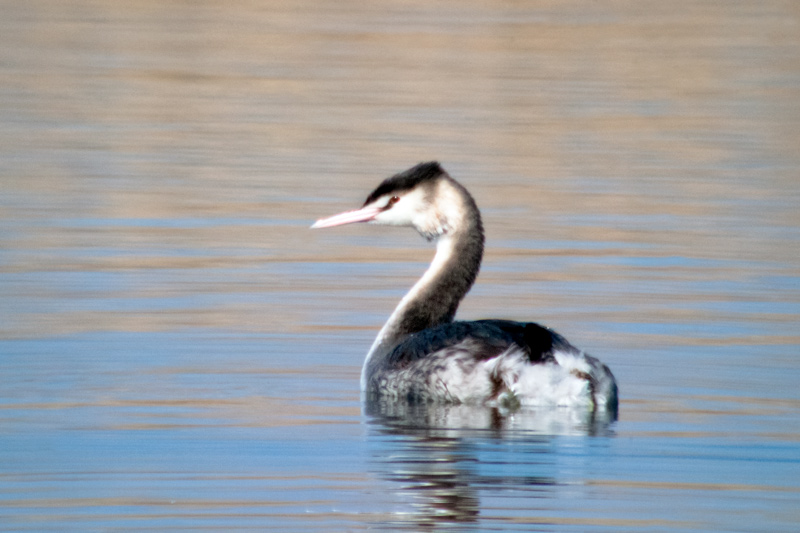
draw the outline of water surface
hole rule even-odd
[[[568,3],[420,2],[167,3],[3,2],[0,24],[0,453],[0,529],[12,531],[220,530],[315,531],[796,531],[800,518],[800,333],[800,155],[800,10],[791,2]],[[379,327],[433,255],[428,244],[408,230],[359,226],[311,232],[312,220],[358,205],[381,178],[427,159],[437,159],[477,197],[487,231],[487,255],[477,284],[460,310],[460,318],[521,318],[547,324],[611,366],[621,386],[619,421],[554,410],[502,413],[466,407],[364,411],[357,384],[363,357]]]

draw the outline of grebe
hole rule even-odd
[[[483,255],[484,239],[481,217],[474,200],[465,188],[448,175],[437,162],[427,162],[386,179],[369,195],[361,208],[318,220],[311,228],[324,228],[359,222],[396,226],[411,226],[429,241],[436,241],[436,254],[428,270],[404,297],[379,333],[367,355],[362,369],[361,388],[368,400],[382,399],[422,402],[475,403],[499,406],[560,406],[617,411],[617,385],[609,367],[575,347],[559,334],[535,323],[503,320],[453,321],[458,305],[475,281]]]

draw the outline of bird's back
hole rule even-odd
[[[419,402],[478,403],[504,405],[575,406],[616,410],[616,384],[608,368],[593,357],[587,355],[551,330],[535,323],[500,320],[482,320],[471,322],[454,322],[440,325],[410,335],[393,348],[367,378],[367,397]]]
[[[536,323],[505,320],[481,320],[477,321],[457,321],[444,324],[412,334],[397,345],[389,354],[386,360],[386,368],[394,370],[400,370],[408,367],[443,350],[468,344],[471,358],[477,361],[484,361],[497,356],[509,349],[516,347],[525,353],[527,359],[531,364],[544,363],[553,360],[553,350],[578,351],[566,339],[551,330]]]

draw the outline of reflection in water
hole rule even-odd
[[[585,436],[613,436],[611,426],[617,415],[569,409],[529,409],[507,412],[493,406],[414,404],[383,401],[366,402],[365,411],[378,436],[389,437],[384,445],[372,455],[381,477],[399,486],[404,494],[410,496],[413,513],[406,515],[397,514],[396,518],[407,528],[476,522],[481,512],[480,490],[495,487],[513,487],[536,493],[547,492],[559,483],[552,475],[537,474],[548,460],[550,440],[556,435]],[[505,469],[507,459],[485,461],[479,455],[480,443],[525,443],[527,459],[521,461],[519,450],[515,450],[512,470]]]
[[[580,409],[528,408],[510,411],[500,408],[480,405],[450,404],[416,404],[400,401],[395,402],[382,399],[365,403],[365,411],[373,420],[402,433],[411,431],[422,432],[435,437],[459,437],[470,431],[490,432],[499,437],[507,437],[511,435],[539,436],[544,435],[610,435],[610,425],[617,419],[617,412]]]
[[[397,2],[306,0],[291,2],[125,2],[30,0],[2,2],[0,43],[0,529],[9,530],[266,530],[280,533],[354,531],[398,519],[394,489],[421,505],[403,527],[481,530],[797,532],[800,521],[800,327],[800,30],[800,1]],[[321,236],[307,229],[317,215],[351,206],[380,176],[425,159],[439,159],[470,188],[483,212],[490,252],[461,316],[542,320],[608,362],[624,390],[622,420],[610,426],[569,413],[504,413],[458,408],[371,411],[374,424],[362,426],[356,385],[363,356],[384,319],[431,258],[426,244],[400,230],[379,235],[364,227]]]
[[[473,522],[477,520],[480,505],[476,481],[478,477],[475,467],[475,463],[463,441],[454,438],[414,435],[406,440],[398,440],[398,449],[386,456],[377,459],[387,479],[400,487],[402,492],[412,498],[413,513],[409,516],[403,516],[401,521],[409,525],[432,525],[444,523]]]

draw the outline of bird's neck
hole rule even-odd
[[[468,196],[468,204],[458,224],[454,224],[447,232],[438,238],[435,257],[426,272],[403,298],[378,335],[367,357],[364,368],[364,374],[368,373],[368,365],[376,364],[390,353],[395,346],[410,335],[438,325],[453,321],[459,304],[474,282],[479,270],[483,253],[483,234],[480,216],[472,200]]]

